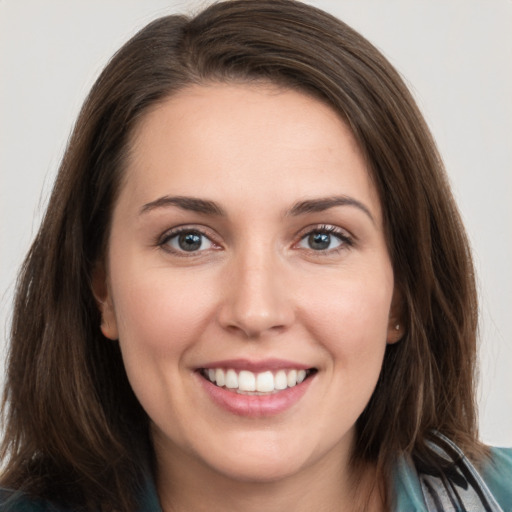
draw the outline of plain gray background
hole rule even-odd
[[[493,444],[512,445],[512,331],[510,319],[512,308],[512,0],[318,0],[309,2],[336,15],[358,30],[380,48],[403,75],[411,88],[433,132],[445,161],[473,246],[481,296],[481,374],[479,394],[482,439]],[[83,99],[108,58],[138,29],[154,18],[173,12],[193,12],[209,2],[148,0],[0,0],[0,349],[4,352],[16,272],[37,229],[66,142]]]

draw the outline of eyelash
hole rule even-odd
[[[156,245],[167,252],[180,257],[193,257],[204,251],[194,251],[178,250],[173,248],[168,245],[171,240],[178,237],[182,234],[196,234],[208,240],[211,244],[217,248],[221,247],[214,240],[214,235],[203,228],[202,229],[195,226],[183,226],[174,228],[166,232],[156,240]]]
[[[158,238],[155,245],[172,254],[181,257],[194,257],[208,249],[188,251],[184,250],[176,250],[168,245],[171,240],[182,234],[195,234],[205,238],[217,249],[221,246],[214,241],[214,236],[204,229],[199,228],[195,226],[182,226],[170,230],[166,232]],[[318,225],[320,226],[309,227],[298,234],[300,240],[293,245],[295,247],[308,237],[314,234],[322,234],[333,235],[340,241],[340,245],[334,248],[317,250],[310,248],[304,248],[311,253],[316,255],[335,254],[354,246],[354,241],[352,237],[346,234],[344,230],[332,225]]]
[[[354,245],[354,239],[350,236],[342,229],[332,225],[326,225],[322,225],[305,228],[299,235],[300,237],[299,241],[296,245],[308,237],[314,234],[322,234],[333,235],[340,241],[340,245],[334,248],[322,250],[308,249],[310,253],[320,256],[328,254],[336,254],[344,250],[348,249]]]

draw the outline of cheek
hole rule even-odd
[[[186,391],[183,387],[183,378],[190,370],[187,365],[187,354],[195,347],[211,316],[212,306],[211,294],[198,292],[198,280],[184,280],[174,275],[156,269],[122,274],[131,276],[129,280],[117,279],[114,297],[115,313],[119,331],[119,340],[124,364],[130,384],[143,407],[152,419],[172,423],[173,410],[180,410],[180,401],[186,400]],[[166,392],[170,387],[176,391],[171,394]]]
[[[324,377],[319,383],[318,417],[317,422],[322,431],[322,439],[337,439],[340,434],[351,430],[367,405],[378,381],[386,347],[388,320],[393,291],[393,277],[391,268],[377,265],[373,267],[381,271],[365,273],[361,271],[345,272],[324,281],[324,286],[308,286],[307,295],[303,292],[302,296],[309,296],[302,309],[304,322],[318,344],[322,346],[325,355],[322,368]]]
[[[386,345],[390,310],[393,291],[392,270],[377,273],[369,272],[366,278],[347,277],[329,280],[324,287],[312,287],[308,294],[308,303],[305,308],[311,330],[315,331],[317,339],[322,340],[325,349],[341,364],[347,359],[359,359],[367,362],[374,361],[379,365]]]
[[[197,282],[188,282],[168,276],[160,271],[146,273],[138,278],[134,277],[130,282],[119,286],[114,300],[116,316],[118,323],[120,340],[122,344],[139,346],[142,350],[151,352],[156,358],[171,353],[181,353],[207,319],[211,308],[211,298],[208,293],[198,292]]]

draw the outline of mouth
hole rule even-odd
[[[273,370],[267,370],[258,372],[254,372],[247,370],[240,370],[233,368],[201,368],[197,371],[203,378],[218,387],[237,394],[262,396],[275,394],[298,386],[311,377],[317,372],[317,368],[296,368]]]

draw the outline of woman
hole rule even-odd
[[[95,84],[83,108],[67,149],[45,218],[23,268],[16,300],[5,398],[7,420],[4,444],[3,510],[248,510],[449,510],[507,510],[512,506],[511,451],[490,450],[478,443],[474,402],[476,295],[469,247],[436,149],[423,120],[399,76],[374,47],[343,23],[312,7],[284,0],[217,3],[191,19],[172,15],[149,24],[117,53]]]

